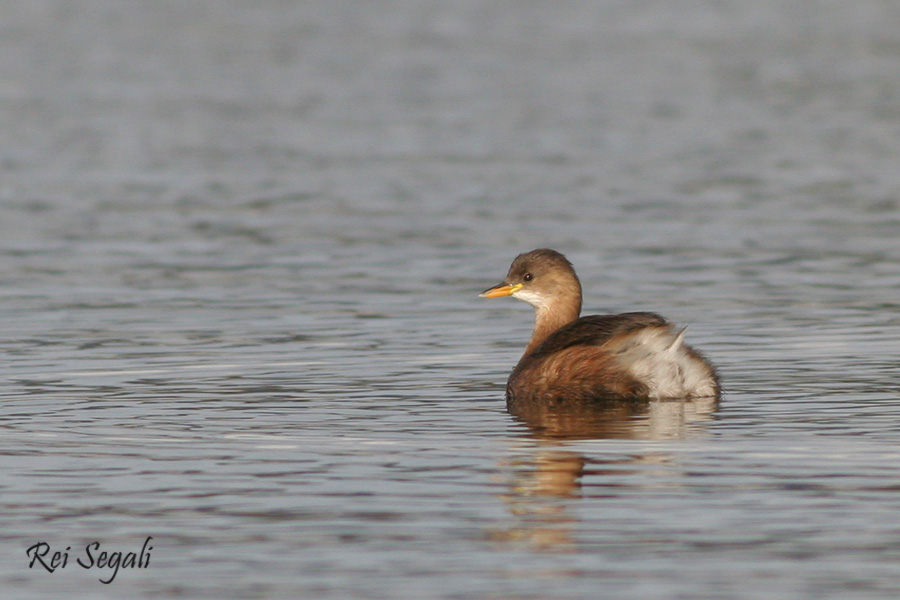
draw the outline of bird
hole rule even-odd
[[[716,368],[702,354],[684,342],[685,329],[676,327],[660,315],[652,312],[628,312],[619,314],[580,316],[582,305],[582,288],[571,262],[557,250],[541,248],[517,255],[503,281],[479,294],[485,298],[512,297],[530,304],[535,309],[535,321],[532,336],[521,358],[509,376],[506,388],[507,407],[609,400],[646,400],[718,397],[721,391]]]

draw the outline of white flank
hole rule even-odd
[[[615,353],[618,359],[632,374],[638,380],[646,383],[649,389],[649,397],[655,399],[715,396],[714,378],[703,361],[690,354],[683,343],[685,329],[674,332],[670,328],[656,327],[648,327],[628,336],[610,349]]]

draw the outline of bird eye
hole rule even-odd
[[[530,273],[526,273],[523,278],[523,279],[525,282],[529,282],[533,279],[533,275]]]

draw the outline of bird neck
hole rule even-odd
[[[560,305],[535,307],[535,323],[531,339],[522,357],[528,356],[553,333],[562,327],[574,321],[580,316],[581,302],[579,298],[577,302],[571,303],[564,306]]]

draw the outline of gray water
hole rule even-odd
[[[900,594],[900,311],[900,4],[880,1],[640,2],[237,1],[149,2],[38,0],[0,2],[0,370],[0,586],[4,598],[332,598],[674,599],[895,598]],[[611,406],[545,423],[520,421],[504,410],[503,386],[530,333],[531,308],[512,300],[480,300],[476,293],[500,280],[517,252],[552,246],[571,258],[584,282],[587,312],[655,310],[688,327],[688,339],[718,364],[726,392],[720,402],[672,402]],[[76,565],[92,541],[108,551],[137,552],[152,535],[150,565],[117,572]],[[30,568],[26,549],[41,541],[71,556],[65,569]]]

